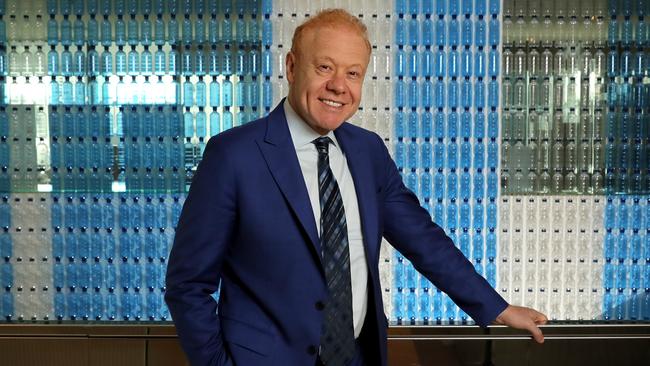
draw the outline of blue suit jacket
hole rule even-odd
[[[327,298],[327,289],[320,257],[320,242],[307,191],[281,103],[269,116],[222,133],[210,139],[193,181],[180,218],[168,266],[165,297],[183,347],[192,365],[226,365],[261,366],[314,365],[322,327],[322,310],[315,304]],[[440,227],[433,223],[428,212],[421,207],[416,196],[407,189],[381,138],[375,134],[345,122],[334,133],[346,157],[355,185],[359,206],[369,277],[369,306],[364,329],[371,329],[370,344],[376,351],[378,363],[386,364],[386,319],[383,309],[378,264],[382,236],[411,261],[415,268],[446,293],[482,326],[490,322],[508,305],[474,269]],[[221,283],[219,305],[211,296]]]

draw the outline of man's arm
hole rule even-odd
[[[165,299],[175,323],[181,344],[192,365],[225,365],[230,363],[228,354],[223,342],[219,320],[216,312],[217,304],[211,296],[218,288],[221,270],[227,250],[230,243],[236,218],[235,197],[235,173],[226,152],[218,138],[213,138],[208,142],[203,158],[194,177],[180,217],[167,269]]]
[[[497,322],[516,327],[525,326],[526,329],[533,330],[527,319],[534,323],[538,316],[531,313],[519,311],[523,308],[509,306],[505,300],[490,286],[488,282],[475,271],[472,265],[456,247],[441,227],[433,223],[428,212],[421,207],[417,198],[404,184],[396,166],[382,142],[385,172],[383,210],[384,236],[392,245],[411,261],[415,268],[436,286],[447,294],[481,326],[487,326],[501,316]]]

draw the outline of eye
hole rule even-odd
[[[328,65],[322,64],[318,66],[318,68],[319,70],[324,72],[332,70],[330,69],[332,68]]]

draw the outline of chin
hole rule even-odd
[[[344,121],[345,120],[338,119],[335,121],[329,121],[322,124],[321,125],[323,128],[329,130],[327,131],[332,131],[338,128]]]
[[[321,129],[325,129],[329,131],[335,129],[341,125],[345,121],[341,118],[334,118],[331,116],[314,116],[312,126],[314,126]]]

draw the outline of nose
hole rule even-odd
[[[331,78],[327,82],[326,86],[328,90],[336,94],[341,94],[345,93],[346,88],[345,79],[345,74],[340,72],[336,72],[338,73],[333,74]]]

